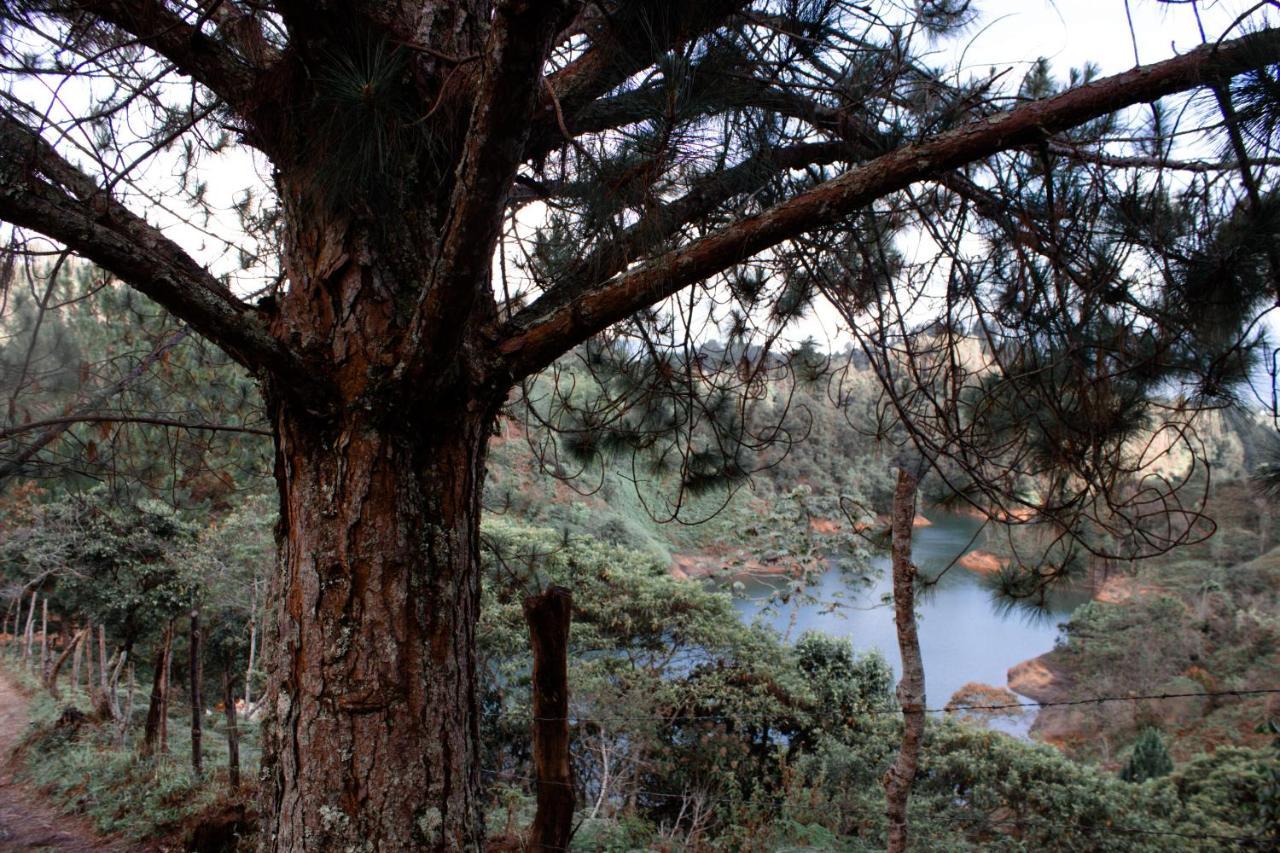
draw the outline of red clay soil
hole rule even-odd
[[[81,851],[124,851],[138,848],[98,837],[87,820],[81,817],[64,815],[38,792],[16,778],[17,767],[13,758],[13,751],[20,741],[28,723],[26,699],[4,673],[0,671],[0,851],[47,850],[74,853]]]

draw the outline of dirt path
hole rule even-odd
[[[115,841],[103,840],[95,835],[88,821],[81,817],[64,815],[44,797],[15,779],[15,767],[10,755],[20,740],[28,722],[26,698],[19,692],[4,673],[0,671],[0,851],[48,850],[75,853],[79,851],[123,851],[132,849]]]

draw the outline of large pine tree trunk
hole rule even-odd
[[[281,491],[281,563],[271,598],[275,609],[267,697],[264,803],[269,850],[469,850],[481,847],[475,642],[479,603],[479,501],[486,444],[494,413],[442,399],[430,417],[394,424],[385,412],[353,408],[323,426],[277,405],[277,478]]]

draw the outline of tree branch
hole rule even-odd
[[[1151,156],[1116,155],[1096,150],[1078,147],[1060,142],[1052,141],[1048,144],[1048,152],[1078,162],[1114,168],[1160,169],[1212,174],[1239,171],[1240,165],[1239,161],[1182,160]],[[1249,162],[1255,165],[1270,167],[1280,166],[1280,158],[1270,157],[1250,158]]]
[[[189,327],[184,327],[163,342],[149,353],[131,370],[117,381],[95,393],[75,411],[64,417],[26,424],[0,433],[0,438],[42,427],[40,435],[12,458],[0,464],[0,489],[2,489],[7,479],[18,472],[44,448],[51,444],[83,415],[93,412],[130,386],[190,333]]]
[[[551,91],[566,115],[573,116],[593,101],[621,84],[634,74],[650,65],[657,56],[714,29],[748,4],[751,0],[702,0],[692,3],[681,0],[633,0],[607,17],[594,22],[591,48],[583,55],[549,77]],[[557,132],[551,93],[541,100],[537,133]]]
[[[26,432],[53,427],[58,429],[59,435],[71,426],[82,423],[123,423],[151,425],[185,429],[218,432],[233,432],[270,437],[274,434],[267,429],[227,424],[182,421],[178,419],[120,413],[87,412],[82,414],[76,414],[30,422],[17,427],[0,429],[0,440],[8,439]],[[0,481],[9,473],[5,468],[0,468]]]
[[[155,0],[79,0],[70,4],[64,14],[70,15],[72,11],[88,12],[127,33],[174,64],[178,70],[212,91],[233,108],[242,109],[252,98],[258,71],[219,40],[207,34]]]
[[[45,235],[104,268],[184,321],[248,369],[274,373],[313,410],[322,410],[329,395],[295,353],[272,336],[254,311],[160,231],[97,187],[89,176],[61,157],[44,139],[9,113],[0,111],[0,219]]]
[[[541,70],[554,35],[566,25],[581,4],[576,0],[545,0],[539,3],[508,0],[497,8],[486,47],[483,69],[468,128],[466,146],[459,165],[448,218],[444,226],[441,251],[428,287],[424,289],[416,311],[413,328],[417,344],[410,358],[418,366],[430,358],[430,351],[449,351],[447,340],[457,340],[463,332],[456,318],[470,315],[470,307],[487,284],[493,249],[498,239],[505,204],[521,160],[541,79]]]
[[[818,227],[828,225],[882,197],[922,180],[986,157],[1035,141],[1121,109],[1229,77],[1280,60],[1280,31],[1268,29],[1232,41],[1201,47],[1184,55],[1099,80],[942,133],[930,141],[902,147],[754,216],[657,258],[586,291],[572,301],[540,299],[508,321],[498,348],[511,375],[518,377],[534,373],[583,340],[678,291],[718,273],[766,249]]]
[[[544,293],[531,307],[512,319],[518,325],[527,312],[531,316],[549,311],[553,305],[564,307],[583,297],[601,281],[623,270],[645,253],[677,233],[681,227],[710,213],[727,200],[757,190],[781,172],[817,165],[857,161],[864,152],[850,143],[839,141],[806,143],[762,150],[735,166],[706,174],[684,196],[657,207],[618,236],[582,259],[573,270]]]
[[[755,79],[721,73],[715,69],[698,66],[688,74],[692,87],[686,97],[689,102],[700,104],[706,112],[728,109],[757,108],[804,121],[815,128],[879,152],[878,143],[882,142],[864,112],[856,117]],[[665,84],[655,83],[613,96],[592,101],[574,114],[567,114],[564,127],[557,121],[535,125],[526,147],[526,161],[537,162],[566,142],[566,132],[573,138],[586,134],[599,133],[650,118],[667,97]]]

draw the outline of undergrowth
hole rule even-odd
[[[168,751],[145,759],[138,752],[146,711],[146,695],[135,696],[133,716],[122,740],[117,724],[99,722],[92,716],[89,698],[84,692],[64,689],[60,699],[53,698],[28,671],[5,661],[4,669],[9,678],[31,696],[28,706],[30,725],[20,744],[20,778],[45,792],[64,812],[88,815],[99,833],[133,841],[182,836],[204,815],[244,802],[252,793],[242,788],[233,795],[228,786],[226,730],[220,715],[206,715],[202,743],[204,778],[196,778],[191,767],[190,716],[170,716],[168,723]],[[256,726],[243,720],[239,722],[242,779],[256,779],[258,759]],[[79,722],[60,722],[68,708],[75,708],[86,716]]]

